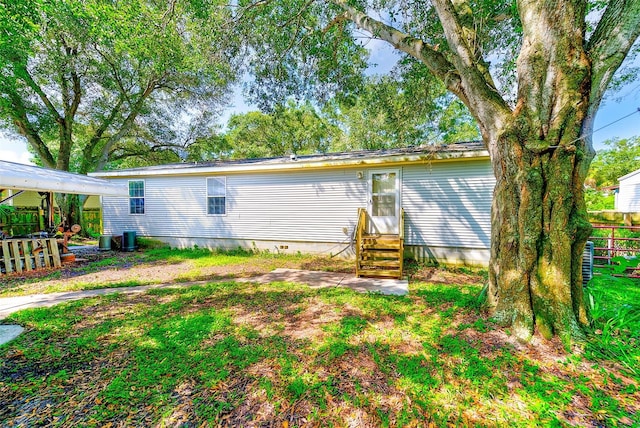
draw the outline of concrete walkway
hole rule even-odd
[[[350,274],[332,272],[310,271],[282,268],[278,268],[271,272],[260,276],[247,279],[247,281],[265,283],[279,281],[306,284],[313,288],[330,287],[347,287],[359,292],[371,292],[389,295],[406,295],[408,292],[408,280],[365,278],[358,278]]]
[[[408,280],[358,278],[348,274],[331,272],[309,271],[279,268],[269,273],[255,277],[232,279],[237,282],[250,282],[267,283],[279,281],[306,284],[312,288],[333,287],[347,287],[359,292],[371,292],[389,295],[404,295],[408,293]],[[198,282],[171,283],[121,288],[112,288],[43,294],[38,294],[14,297],[0,298],[0,321],[12,313],[23,309],[39,307],[48,307],[65,302],[115,293],[128,294],[143,293],[151,289],[184,287],[207,284],[213,281],[196,281]],[[14,338],[22,331],[20,326],[0,325],[0,345]]]

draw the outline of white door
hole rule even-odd
[[[369,233],[382,234],[398,234],[399,219],[400,211],[400,184],[399,169],[392,170],[379,170],[369,171],[369,200],[368,204],[369,224]]]

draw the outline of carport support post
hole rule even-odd
[[[53,192],[49,192],[47,196],[47,229],[50,230],[54,228],[54,196]]]

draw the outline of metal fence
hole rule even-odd
[[[640,226],[595,225],[593,225],[594,230],[589,240],[594,243],[594,268],[611,269],[614,274],[623,275],[630,277],[640,278],[640,270],[638,267],[640,260],[636,259],[640,252]]]

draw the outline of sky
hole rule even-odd
[[[602,104],[596,116],[593,138],[594,146],[598,151],[606,148],[604,141],[616,138],[623,139],[640,135],[640,81],[636,81],[624,87],[615,94],[608,96]],[[370,51],[370,61],[371,65],[368,70],[368,74],[383,74],[391,69],[398,57],[394,49],[385,42],[373,39],[367,42],[366,46]],[[13,137],[9,138],[0,134],[0,160],[26,164],[30,164],[32,156],[27,150],[26,139]],[[258,109],[245,102],[239,87],[221,116],[220,123],[225,124],[232,113],[241,113]]]

